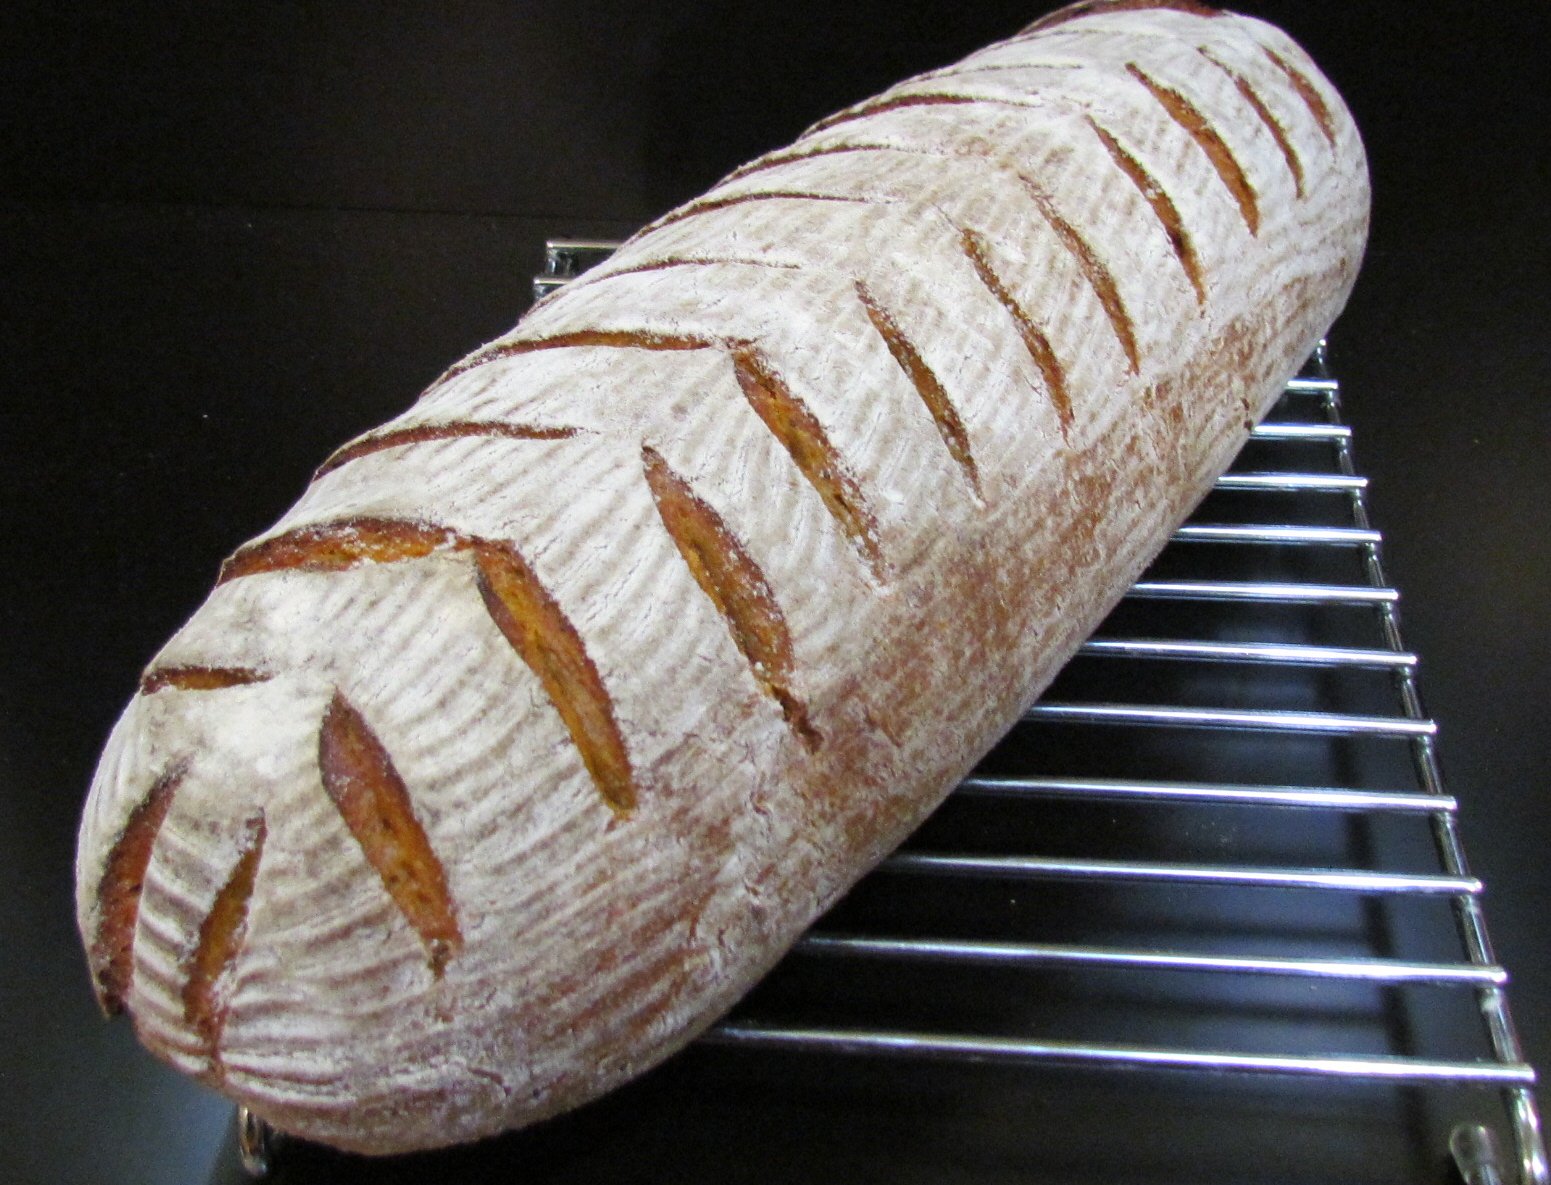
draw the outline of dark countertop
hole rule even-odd
[[[227,1137],[228,1107],[139,1054],[126,1027],[97,1021],[74,931],[69,880],[76,820],[99,746],[148,657],[202,599],[221,557],[273,519],[335,444],[399,410],[443,365],[508,327],[523,309],[546,235],[621,235],[837,107],[1018,29],[1038,11],[1001,0],[971,6],[927,0],[879,4],[531,2],[227,7],[20,4],[0,29],[0,241],[4,425],[0,799],[0,1179],[19,1182],[203,1182]],[[1286,3],[1245,4],[1304,43],[1349,101],[1370,150],[1375,186],[1373,233],[1364,273],[1331,342],[1411,646],[1422,655],[1422,682],[1502,960],[1530,1061],[1551,1069],[1551,970],[1542,911],[1551,908],[1551,732],[1542,720],[1551,698],[1551,240],[1544,217],[1551,101],[1540,60],[1551,26],[1543,7]]]

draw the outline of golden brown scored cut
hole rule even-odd
[[[129,1014],[147,1047],[288,1131],[350,1149],[383,1154],[473,1139],[573,1108],[664,1059],[722,1015],[826,908],[916,826],[1040,692],[1197,503],[1346,300],[1365,242],[1369,194],[1360,139],[1340,99],[1303,52],[1276,28],[1187,0],[1090,0],[830,117],[654,223],[584,277],[540,302],[511,332],[448,369],[406,412],[327,457],[300,502],[227,561],[208,600],[151,664],[105,749],[82,820],[77,869],[78,921],[100,1001]]]

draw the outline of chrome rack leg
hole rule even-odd
[[[248,1175],[256,1179],[262,1179],[268,1176],[272,1169],[275,1154],[283,1138],[268,1123],[245,1107],[239,1105],[236,1116],[239,1154],[242,1166]]]
[[[1511,1179],[1505,1170],[1503,1155],[1495,1134],[1486,1125],[1462,1124],[1451,1133],[1449,1144],[1456,1167],[1465,1185],[1508,1185]]]

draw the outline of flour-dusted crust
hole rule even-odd
[[[662,219],[436,382],[406,414],[334,454],[297,506],[230,560],[208,601],[157,658],[107,744],[84,816],[77,864],[80,927],[104,1007],[129,1011],[146,1045],[286,1130],[351,1149],[384,1153],[472,1139],[579,1104],[658,1062],[706,1027],[768,969],[811,921],[918,824],[1040,691],[1196,504],[1346,299],[1364,243],[1369,196],[1359,137],[1338,97],[1303,53],[1273,27],[1188,4],[1121,3],[1084,4],[829,119]]]

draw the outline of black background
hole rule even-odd
[[[227,1108],[137,1053],[126,1027],[97,1021],[74,934],[70,890],[74,829],[97,750],[148,657],[202,599],[221,558],[280,513],[333,445],[397,411],[448,362],[508,327],[524,308],[546,235],[621,235],[837,107],[1015,31],[1038,13],[1019,3],[620,3],[532,0],[526,3],[10,5],[0,28],[0,421],[4,426],[0,492],[0,1093],[0,1179],[19,1181],[204,1181],[226,1130]],[[1366,270],[1331,342],[1405,618],[1475,868],[1490,886],[1486,903],[1531,1061],[1551,1068],[1551,972],[1542,919],[1551,906],[1548,591],[1551,586],[1551,274],[1545,218],[1551,109],[1542,60],[1551,25],[1541,5],[1246,3],[1299,38],[1350,102],[1370,152],[1376,196]]]

